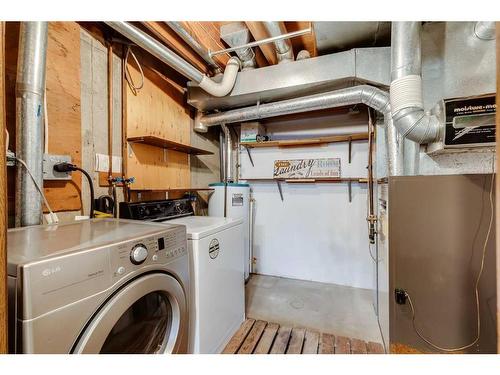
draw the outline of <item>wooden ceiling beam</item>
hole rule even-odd
[[[171,29],[163,22],[142,22],[143,26],[167,46],[172,49],[182,57],[198,69],[207,74],[210,71],[207,63],[194,51]]]
[[[309,52],[311,57],[314,57],[318,55],[315,35],[314,30],[310,33],[290,39],[296,56],[298,52],[305,49]],[[295,21],[291,22],[285,22],[285,25],[288,32],[292,32],[306,29],[310,27],[312,28],[312,22],[304,21]]]
[[[245,22],[253,37],[256,41],[264,39],[270,37],[262,22],[250,21]],[[270,44],[266,44],[259,46],[259,47],[266,59],[270,66],[278,63],[274,45],[271,42]]]

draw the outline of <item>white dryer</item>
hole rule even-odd
[[[181,224],[186,225],[190,260],[191,290],[189,347],[191,353],[207,354],[212,353],[220,353],[245,319],[244,272],[244,245],[243,220],[227,218],[199,216],[190,216],[167,221],[171,224]]]

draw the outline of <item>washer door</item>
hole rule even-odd
[[[150,353],[176,353],[186,329],[188,322],[186,306],[187,302],[184,292],[179,282],[171,276],[163,273],[153,273],[137,278],[117,291],[99,310],[84,330],[74,348],[73,353],[87,353],[91,354],[102,353],[114,354],[127,353],[145,354]]]

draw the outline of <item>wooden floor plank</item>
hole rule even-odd
[[[334,345],[335,339],[334,335],[325,333],[322,333],[320,337],[319,347],[318,352],[320,354],[334,354]]]
[[[291,334],[290,340],[286,352],[288,354],[301,354],[304,340],[305,333],[305,329],[303,328],[293,328]]]
[[[335,354],[351,354],[351,343],[347,337],[341,336],[337,336],[335,339]]]
[[[351,339],[351,353],[354,354],[367,354],[367,349],[366,342],[362,340],[356,339]]]
[[[222,353],[225,354],[235,354],[238,350],[244,341],[246,337],[250,331],[255,322],[255,319],[246,319],[246,320],[231,339],[225,348]]]
[[[286,326],[281,326],[279,329],[270,352],[270,354],[284,354],[287,348],[291,332],[291,328]]]
[[[275,323],[268,323],[254,351],[254,354],[268,354],[274,341],[276,335],[279,328],[279,325]]]
[[[319,333],[315,331],[313,331],[307,330],[305,334],[304,343],[303,347],[302,354],[317,354],[318,352],[319,338]]]
[[[258,319],[255,323],[238,351],[238,354],[251,354],[255,348],[267,324],[267,322]]]
[[[372,342],[368,342],[367,345],[367,353],[370,354],[385,354],[385,351],[383,345],[379,343]]]

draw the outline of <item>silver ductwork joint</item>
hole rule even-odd
[[[478,38],[482,40],[494,40],[496,37],[496,23],[493,21],[479,21],[481,22],[476,22],[474,26],[474,35]]]
[[[439,139],[442,126],[436,116],[426,113],[423,108],[421,66],[421,22],[393,22],[391,38],[391,77],[390,98],[394,125],[402,136],[420,144],[430,143]]]
[[[161,43],[136,27],[127,22],[110,21],[105,23],[124,36],[174,69],[187,78],[199,84],[200,87],[211,95],[218,97],[226,96],[233,88],[240,66],[239,58],[231,57],[227,63],[223,78],[219,83],[215,81],[201,72]]]
[[[221,39],[225,42],[231,47],[236,47],[244,45],[250,42],[250,33],[248,29],[243,22],[233,22],[231,23],[225,24],[220,27],[220,35]],[[244,48],[238,49],[235,51],[241,61],[242,66],[242,70],[254,69],[256,67],[256,63],[255,54],[252,48],[246,47]]]
[[[290,62],[294,60],[293,49],[290,40],[285,39],[283,40],[277,40],[274,42],[278,59],[278,63]],[[286,34],[286,30],[284,28],[283,23],[274,21],[267,21],[263,23],[267,31],[271,37],[275,37],[281,35]]]
[[[376,110],[384,115],[384,122],[387,127],[387,137],[389,174],[394,175],[398,175],[402,174],[403,166],[403,143],[400,135],[396,132],[392,121],[390,101],[387,93],[375,87],[367,85],[361,85],[331,92],[318,94],[275,102],[217,113],[206,115],[200,115],[197,119],[197,127],[201,128],[223,124],[238,123],[289,114],[300,113],[324,109],[360,104],[364,104]]]
[[[43,186],[43,177],[42,168],[43,164],[44,126],[44,96],[46,76],[46,62],[48,31],[48,22],[21,22],[20,28],[18,62],[16,84],[16,147],[17,157],[23,160],[39,186]],[[16,226],[37,225],[41,223],[42,213],[42,200],[36,186],[30,177],[25,168],[18,168],[15,197],[16,207]]]

